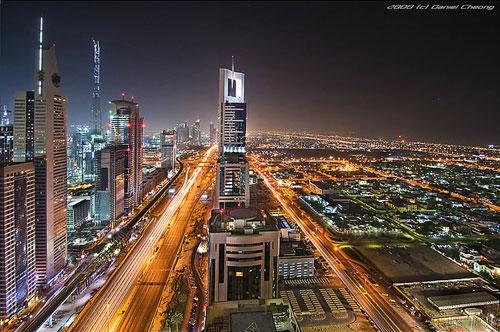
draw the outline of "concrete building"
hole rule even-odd
[[[32,161],[34,158],[34,145],[35,123],[35,91],[19,91],[15,93],[14,100],[14,156],[13,158],[14,162]]]
[[[223,302],[211,305],[207,308],[206,331],[209,332],[254,331],[267,332],[298,332],[300,329],[291,307],[281,299],[258,300],[247,300]]]
[[[280,241],[280,253],[278,263],[278,275],[280,279],[289,279],[309,277],[314,277],[314,257],[302,241],[298,241],[291,239],[282,239]]]
[[[35,174],[33,163],[27,162],[0,166],[0,226],[1,230],[0,237],[0,317],[7,318],[11,316],[33,296],[36,289],[35,268]]]
[[[273,217],[254,208],[234,208],[236,209],[213,210],[209,225],[209,303],[238,300],[259,299],[268,299],[277,296],[277,282],[279,247],[279,232],[275,221]]]
[[[109,221],[112,225],[125,213],[126,185],[126,167],[128,160],[128,145],[113,145],[96,152],[97,181],[96,184],[96,210],[95,219],[100,222],[105,222]]]
[[[177,150],[177,141],[176,134],[175,130],[166,131],[168,130],[163,130],[160,134],[160,147],[161,157],[162,163],[161,161],[161,166],[170,170],[175,170],[175,162]]]
[[[4,164],[12,162],[13,158],[13,126],[8,124],[0,124],[0,164]]]
[[[68,223],[68,232],[73,232],[81,227],[83,224],[91,219],[91,196],[74,196],[69,200],[68,205],[67,213]]]
[[[146,196],[150,192],[154,190],[161,182],[167,178],[168,173],[166,168],[158,168],[149,166],[143,169],[143,195]]]
[[[217,208],[221,208],[239,206],[248,206],[250,201],[249,180],[249,167],[245,157],[246,145],[246,116],[247,112],[244,94],[244,74],[239,72],[235,72],[233,64],[233,70],[223,69],[219,70],[219,157],[217,163],[216,198],[214,201]]]
[[[67,256],[67,137],[66,133],[67,125],[67,99],[62,93],[60,88],[61,78],[58,72],[55,45],[46,43],[40,39],[37,61],[37,69],[35,75],[34,131],[35,192],[36,258],[37,282],[39,286],[43,287],[50,283],[52,279],[60,273],[65,265]],[[43,34],[43,20],[40,24],[40,38]]]
[[[140,117],[138,104],[133,101],[123,100],[115,100],[111,102],[110,119],[111,123],[110,134],[110,143],[113,145],[127,145],[128,156],[125,171],[125,209],[126,213],[131,213],[140,203],[142,195],[142,178],[143,156],[143,118]]]
[[[455,294],[451,294],[435,296],[428,297],[427,300],[433,305],[440,311],[465,308],[497,304],[500,302],[495,296],[487,292],[483,291],[477,291],[479,292],[474,292]]]

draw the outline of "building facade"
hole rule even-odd
[[[39,286],[43,287],[50,283],[62,270],[65,265],[67,256],[67,132],[67,99],[62,93],[60,88],[61,78],[58,73],[55,45],[46,43],[40,40],[37,68],[35,76],[34,133],[35,192],[36,258],[37,282]],[[43,29],[41,21],[40,38],[42,38]]]
[[[176,130],[163,130],[160,134],[160,146],[161,158],[162,162],[161,163],[161,167],[166,168],[169,170],[175,170],[175,162],[177,150],[177,145]]]
[[[91,219],[91,196],[73,196],[68,203],[67,216],[68,214],[68,232],[70,233],[75,231],[79,229],[83,224]]]
[[[234,208],[236,209],[213,210],[209,225],[209,304],[227,301],[258,299],[269,299],[277,296],[277,282],[279,247],[279,231],[274,220],[270,215],[264,214],[254,208]]]
[[[222,208],[236,206],[248,206],[250,201],[249,182],[249,170],[248,163],[245,156],[246,148],[246,116],[247,112],[244,94],[244,73],[235,72],[234,70],[220,69],[219,74],[219,133],[217,171],[215,208]]]
[[[14,162],[32,161],[34,158],[34,145],[35,123],[35,91],[19,91],[15,93],[14,100],[14,156],[13,158]]]
[[[13,126],[9,124],[0,124],[0,164],[4,164],[12,162],[13,158]]]
[[[125,213],[126,187],[126,166],[128,162],[128,145],[116,145],[109,146],[101,150],[96,153],[97,177],[96,185],[95,218],[98,221],[103,222],[110,221],[113,227],[115,222]]]
[[[5,319],[11,316],[33,296],[36,289],[35,266],[35,172],[32,162],[26,162],[0,166],[0,215],[0,226],[2,230],[0,238],[0,268],[2,272],[0,276],[0,316]]]
[[[122,100],[113,100],[111,104],[110,119],[111,123],[110,134],[110,143],[113,145],[127,145],[127,162],[125,170],[125,209],[126,213],[131,213],[140,203],[142,195],[142,178],[143,156],[143,118],[140,117],[138,104],[132,101]]]
[[[216,132],[216,128],[213,122],[210,122],[209,127],[209,139],[210,145],[216,144],[217,142]]]

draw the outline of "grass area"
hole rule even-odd
[[[179,274],[175,276],[175,277],[172,283],[172,289],[173,295],[171,299],[170,303],[166,310],[162,314],[163,318],[161,326],[161,330],[176,331],[180,331],[184,317],[186,309],[186,305],[189,292],[189,288],[188,281],[185,275]]]

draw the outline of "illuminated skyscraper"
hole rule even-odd
[[[26,301],[33,296],[36,288],[35,271],[35,194],[34,167],[32,162],[26,162],[0,166],[0,227],[2,231],[0,235],[0,283],[0,318],[8,318],[24,305]]]
[[[245,156],[246,116],[246,104],[244,96],[244,74],[239,72],[235,72],[233,63],[233,70],[223,69],[219,69],[219,156],[217,164],[216,199],[216,207],[221,208],[235,206],[248,206],[250,199],[248,165]]]
[[[127,145],[116,145],[110,146],[96,152],[97,181],[96,182],[96,214],[95,219],[99,221],[109,221],[113,226],[117,219],[121,217],[125,211],[125,168],[128,160]]]
[[[192,124],[191,135],[191,140],[192,144],[196,146],[200,146],[201,144],[201,137],[200,120],[198,119]]]
[[[277,296],[277,283],[279,247],[279,232],[276,222],[273,217],[254,208],[233,208],[229,209],[213,210],[209,225],[208,239],[209,249],[209,304],[228,301],[272,298]]]
[[[9,124],[0,124],[0,164],[3,164],[11,162],[13,158],[13,126]]]
[[[33,161],[34,157],[35,107],[35,91],[19,91],[15,93],[14,102],[14,156],[13,158],[15,162]]]
[[[128,145],[127,150],[128,154],[125,172],[125,209],[127,213],[131,213],[139,204],[142,196],[142,178],[143,156],[143,118],[139,117],[139,105],[132,101],[122,100],[115,100],[111,102],[110,120],[111,124],[110,133],[110,143],[114,145]]]
[[[213,122],[210,122],[209,129],[209,137],[210,145],[216,144],[217,141],[216,136],[216,130],[215,126]]]
[[[35,79],[34,128],[35,195],[35,225],[37,282],[39,286],[46,286],[63,269],[67,256],[67,144],[66,140],[67,118],[67,99],[60,90],[61,77],[58,73],[55,45],[43,42],[43,19],[40,19],[40,36]]]
[[[163,130],[160,134],[160,145],[161,159],[162,161],[161,166],[166,168],[170,170],[175,170],[175,164],[177,140],[175,130],[166,131],[168,130]]]

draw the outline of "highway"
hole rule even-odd
[[[193,212],[202,194],[207,186],[212,183],[215,173],[215,166],[203,168],[195,182],[196,187],[192,187],[177,211],[171,222],[170,228],[166,230],[155,248],[155,253],[144,267],[139,278],[135,283],[110,324],[110,331],[119,331],[138,332],[147,330],[151,323],[161,298],[162,292],[167,282],[177,257],[189,222]],[[123,314],[120,313],[124,310]]]
[[[36,308],[31,314],[32,318],[23,322],[16,330],[22,332],[36,332],[64,302],[72,295],[74,291],[98,269],[102,266],[103,262],[107,259],[106,250],[103,250],[105,244],[110,242],[109,241],[101,241],[88,252],[88,256],[92,258],[88,261],[80,265],[64,283],[58,289],[51,292],[50,298],[46,299],[42,306]],[[178,172],[174,177],[162,185],[153,196],[142,204],[143,208],[138,210],[134,214],[123,226],[117,234],[126,234],[133,225],[144,216],[147,211],[151,208],[176,179],[179,174]],[[179,163],[179,172],[183,170],[183,164]],[[97,257],[93,257],[93,254],[98,254]]]
[[[368,292],[354,277],[354,269],[348,265],[345,270],[337,263],[339,259],[335,253],[337,249],[334,243],[324,233],[316,232],[317,227],[309,222],[305,219],[298,216],[299,214],[294,207],[283,198],[273,186],[266,175],[254,164],[252,169],[256,170],[263,179],[266,185],[282,206],[287,213],[312,243],[328,263],[348,290],[356,299],[365,312],[373,321],[376,326],[382,331],[409,331],[413,328],[401,317],[394,310],[383,298],[377,296],[378,292],[374,292],[370,287]]]
[[[189,168],[185,172],[186,180],[182,186],[177,191],[163,215],[146,229],[136,245],[127,255],[122,264],[113,274],[108,281],[89,302],[76,318],[73,324],[70,328],[70,331],[90,331],[94,332],[107,331],[111,328],[110,324],[115,314],[120,310],[122,304],[126,298],[144,267],[151,259],[158,242],[169,225],[172,225],[173,218],[177,211],[182,205],[192,186],[197,183],[203,172],[203,166],[199,165],[190,175]],[[215,150],[215,146],[207,151],[203,157],[202,163],[206,162]],[[177,225],[174,225],[173,229],[178,229]]]

